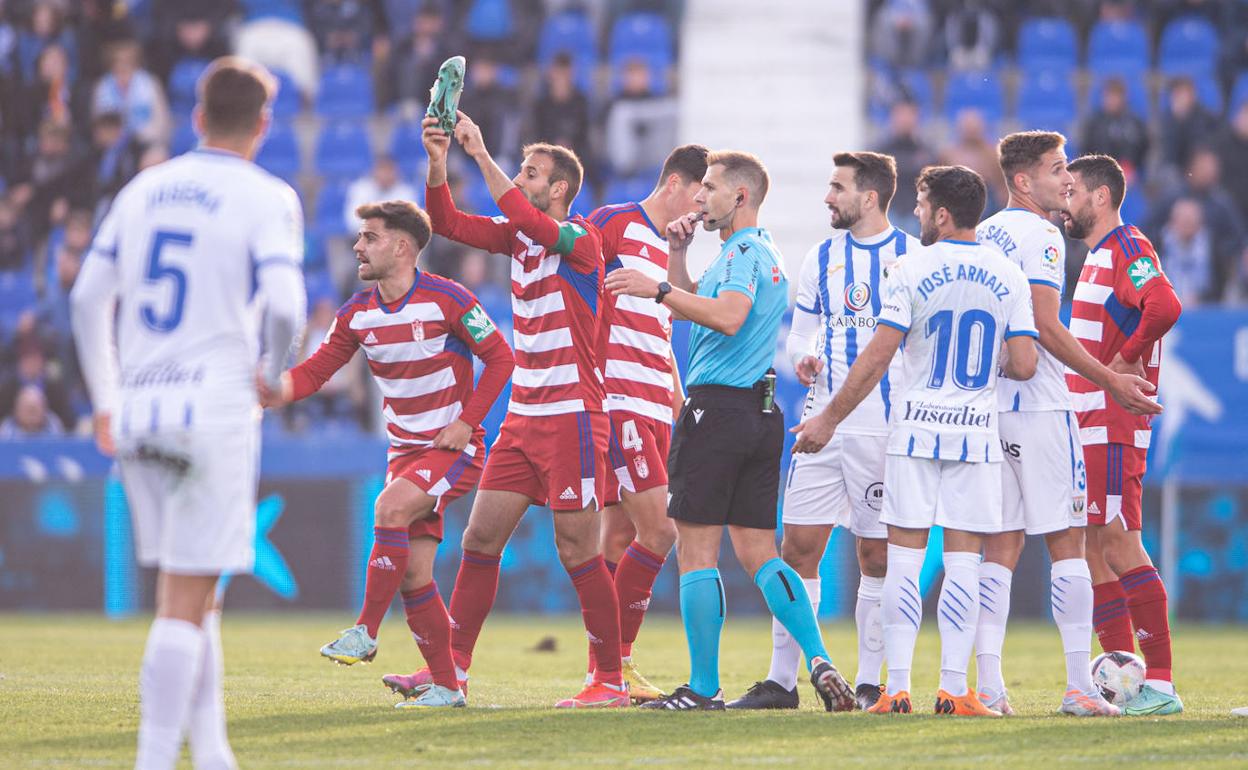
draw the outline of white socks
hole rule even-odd
[[[915,642],[922,619],[922,599],[918,584],[926,549],[909,548],[889,543],[887,558],[887,572],[883,585],[882,607],[884,652],[888,667],[887,694],[891,696],[903,691],[909,692],[911,688],[910,676]]]
[[[938,624],[941,640],[941,664],[940,687],[952,696],[967,695],[967,669],[972,649],[975,643],[979,611],[980,557],[978,553],[951,551],[943,554],[945,574],[938,604]]]
[[[223,658],[220,634],[221,612],[213,611],[205,614],[202,626],[205,639],[199,680],[192,699],[189,726],[189,737],[194,767],[198,770],[236,770],[237,764],[228,741],[223,696]]]
[[[186,621],[157,617],[151,626],[140,671],[141,714],[135,770],[163,770],[176,767],[204,659],[205,635],[200,627]]]
[[[855,614],[858,644],[858,669],[855,679],[855,688],[864,684],[878,685],[880,681],[880,670],[884,660],[884,646],[881,602],[884,589],[885,578],[861,575],[857,595]]]
[[[977,656],[977,685],[979,692],[985,694],[985,703],[991,703],[1006,692],[1001,663],[1002,652],[1010,608],[1012,571],[999,563],[985,562],[980,565],[978,587],[980,610],[978,624],[974,639]]]
[[[787,690],[796,688],[797,673],[802,656],[800,646],[779,620],[773,617],[772,631],[773,643],[773,651],[770,668],[767,678],[779,684]],[[820,602],[821,582],[818,577],[811,579],[802,579],[817,617]]]
[[[1067,689],[1076,689],[1085,693],[1095,692],[1090,670],[1090,659],[1092,627],[1093,593],[1089,567],[1084,559],[1075,558],[1053,562],[1051,566],[1051,608],[1053,617],[1061,636],[1066,661],[1067,677]]]

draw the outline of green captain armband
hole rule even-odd
[[[466,62],[464,56],[454,56],[444,61],[439,69],[437,78],[430,90],[430,98],[426,116],[437,118],[439,127],[450,135],[457,123],[457,111],[465,80]]]

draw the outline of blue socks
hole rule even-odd
[[[760,567],[754,578],[755,585],[760,589],[770,611],[797,642],[805,656],[808,671],[815,656],[830,660],[824,645],[816,617],[802,579],[794,569],[777,556]]]
[[[708,568],[683,574],[680,578],[680,601],[681,615],[686,634],[691,664],[690,687],[695,693],[705,697],[713,697],[720,690],[719,675],[719,644],[726,611],[726,606],[721,577],[717,568]],[[802,595],[804,601],[805,593],[803,588]]]

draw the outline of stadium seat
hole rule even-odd
[[[373,109],[372,81],[368,71],[363,65],[341,64],[326,69],[322,74],[316,107],[317,114],[334,119],[343,119],[367,117]]]
[[[463,193],[467,210],[472,213],[487,216],[497,216],[501,213],[486,184],[477,174],[469,174],[464,180]]]
[[[298,87],[289,74],[282,70],[275,70],[274,74],[278,82],[278,90],[273,101],[272,110],[274,117],[285,119],[292,118],[302,110],[302,103]]]
[[[347,235],[349,231],[344,220],[344,209],[348,184],[344,181],[327,180],[316,197],[315,209],[309,229],[319,237],[331,237]]]
[[[358,121],[333,121],[323,127],[317,142],[314,162],[316,170],[332,180],[349,180],[366,173],[372,165],[373,159],[368,136],[364,126]]]
[[[1089,36],[1088,51],[1088,67],[1096,73],[1135,71],[1147,69],[1149,65],[1149,46],[1147,33],[1143,25],[1137,21],[1100,21],[1094,25]]]
[[[1003,94],[1001,84],[993,72],[957,72],[951,74],[946,88],[944,110],[946,117],[952,119],[961,110],[969,108],[980,110],[989,124],[995,124],[1001,119],[1003,111]]]
[[[26,310],[35,306],[38,300],[32,269],[20,269],[8,271],[0,271],[0,336],[7,337],[16,324],[17,318]]]
[[[614,177],[608,183],[604,192],[604,200],[613,203],[633,202],[643,200],[652,190],[658,173],[628,177]]]
[[[427,156],[421,140],[422,130],[418,120],[396,122],[388,147],[388,153],[397,163],[403,175],[417,181],[423,178]]]
[[[556,55],[562,52],[568,54],[572,60],[577,86],[588,93],[591,84],[593,71],[598,61],[598,53],[595,31],[589,19],[582,11],[566,11],[550,16],[543,24],[538,40],[537,57],[539,66],[543,69],[548,67]]]
[[[466,34],[472,41],[499,41],[507,39],[513,34],[514,22],[510,0],[473,0],[464,20]]]
[[[1015,113],[1021,128],[1025,130],[1033,129],[1052,130],[1068,133],[1071,125],[1077,117],[1077,97],[1068,72],[1063,70],[1055,71],[1037,71],[1025,70],[1018,92],[1018,101]]]
[[[196,58],[188,58],[178,61],[172,70],[169,77],[169,99],[170,109],[176,119],[189,117],[195,104],[196,96],[196,86],[200,76],[209,64],[208,60]]]
[[[195,148],[199,142],[190,118],[184,118],[177,121],[171,138],[170,151],[171,156],[181,155]]]
[[[1145,83],[1146,73],[1141,70],[1133,72],[1122,72],[1118,71],[1104,72],[1094,71],[1092,83],[1089,91],[1088,110],[1093,111],[1099,107],[1101,93],[1106,81],[1111,78],[1120,78],[1127,87],[1127,100],[1131,109],[1142,118],[1147,120],[1151,114],[1151,103]]]
[[[1075,29],[1069,21],[1054,17],[1035,17],[1025,20],[1020,26],[1018,36],[1018,65],[1023,71],[1044,70],[1073,70],[1078,64],[1078,48]]]
[[[1227,112],[1228,116],[1233,116],[1234,114],[1245,101],[1248,101],[1248,70],[1244,70],[1238,74],[1233,84],[1229,100]]]
[[[1189,71],[1180,69],[1167,74],[1175,76],[1187,76],[1191,78],[1196,90],[1198,101],[1207,109],[1217,115],[1221,115],[1223,110],[1223,95],[1220,83],[1215,74],[1201,70]],[[1160,87],[1158,108],[1163,114],[1168,109],[1169,91],[1169,80]]]
[[[609,37],[608,61],[614,73],[613,90],[618,90],[617,78],[625,62],[631,59],[640,59],[645,61],[651,72],[651,85],[656,94],[667,92],[666,72],[673,65],[674,51],[672,32],[666,19],[662,15],[651,13],[633,13],[622,16],[613,24]]]
[[[1164,74],[1205,72],[1211,75],[1216,68],[1219,52],[1219,42],[1217,30],[1207,19],[1199,16],[1183,16],[1168,23],[1162,32],[1158,52],[1158,69]]]
[[[300,152],[295,135],[289,124],[282,121],[274,120],[256,158],[258,164],[270,172],[293,184],[301,167]]]

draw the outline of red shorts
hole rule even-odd
[[[1147,449],[1121,444],[1091,444],[1084,447],[1087,483],[1087,504],[1088,524],[1102,526],[1120,517],[1128,530],[1139,531],[1142,526],[1142,481],[1146,469]]]
[[[425,536],[441,541],[443,537],[443,513],[450,503],[471,491],[482,477],[484,447],[477,443],[470,443],[462,452],[425,448],[391,456],[388,464],[386,484],[403,477],[437,500],[434,511],[430,516],[413,522],[409,527],[409,540]]]
[[[636,493],[662,486],[667,486],[668,480],[666,464],[671,443],[672,428],[670,423],[624,411],[612,411],[609,451],[609,460],[615,474],[615,483],[608,484],[607,505],[613,505],[620,501],[622,492]]]
[[[480,485],[483,490],[508,491],[525,495],[538,505],[547,505],[554,511],[579,511],[593,504],[596,509],[604,506],[607,477],[610,471],[607,459],[610,424],[606,413],[580,412],[536,417],[508,414],[492,447]]]

